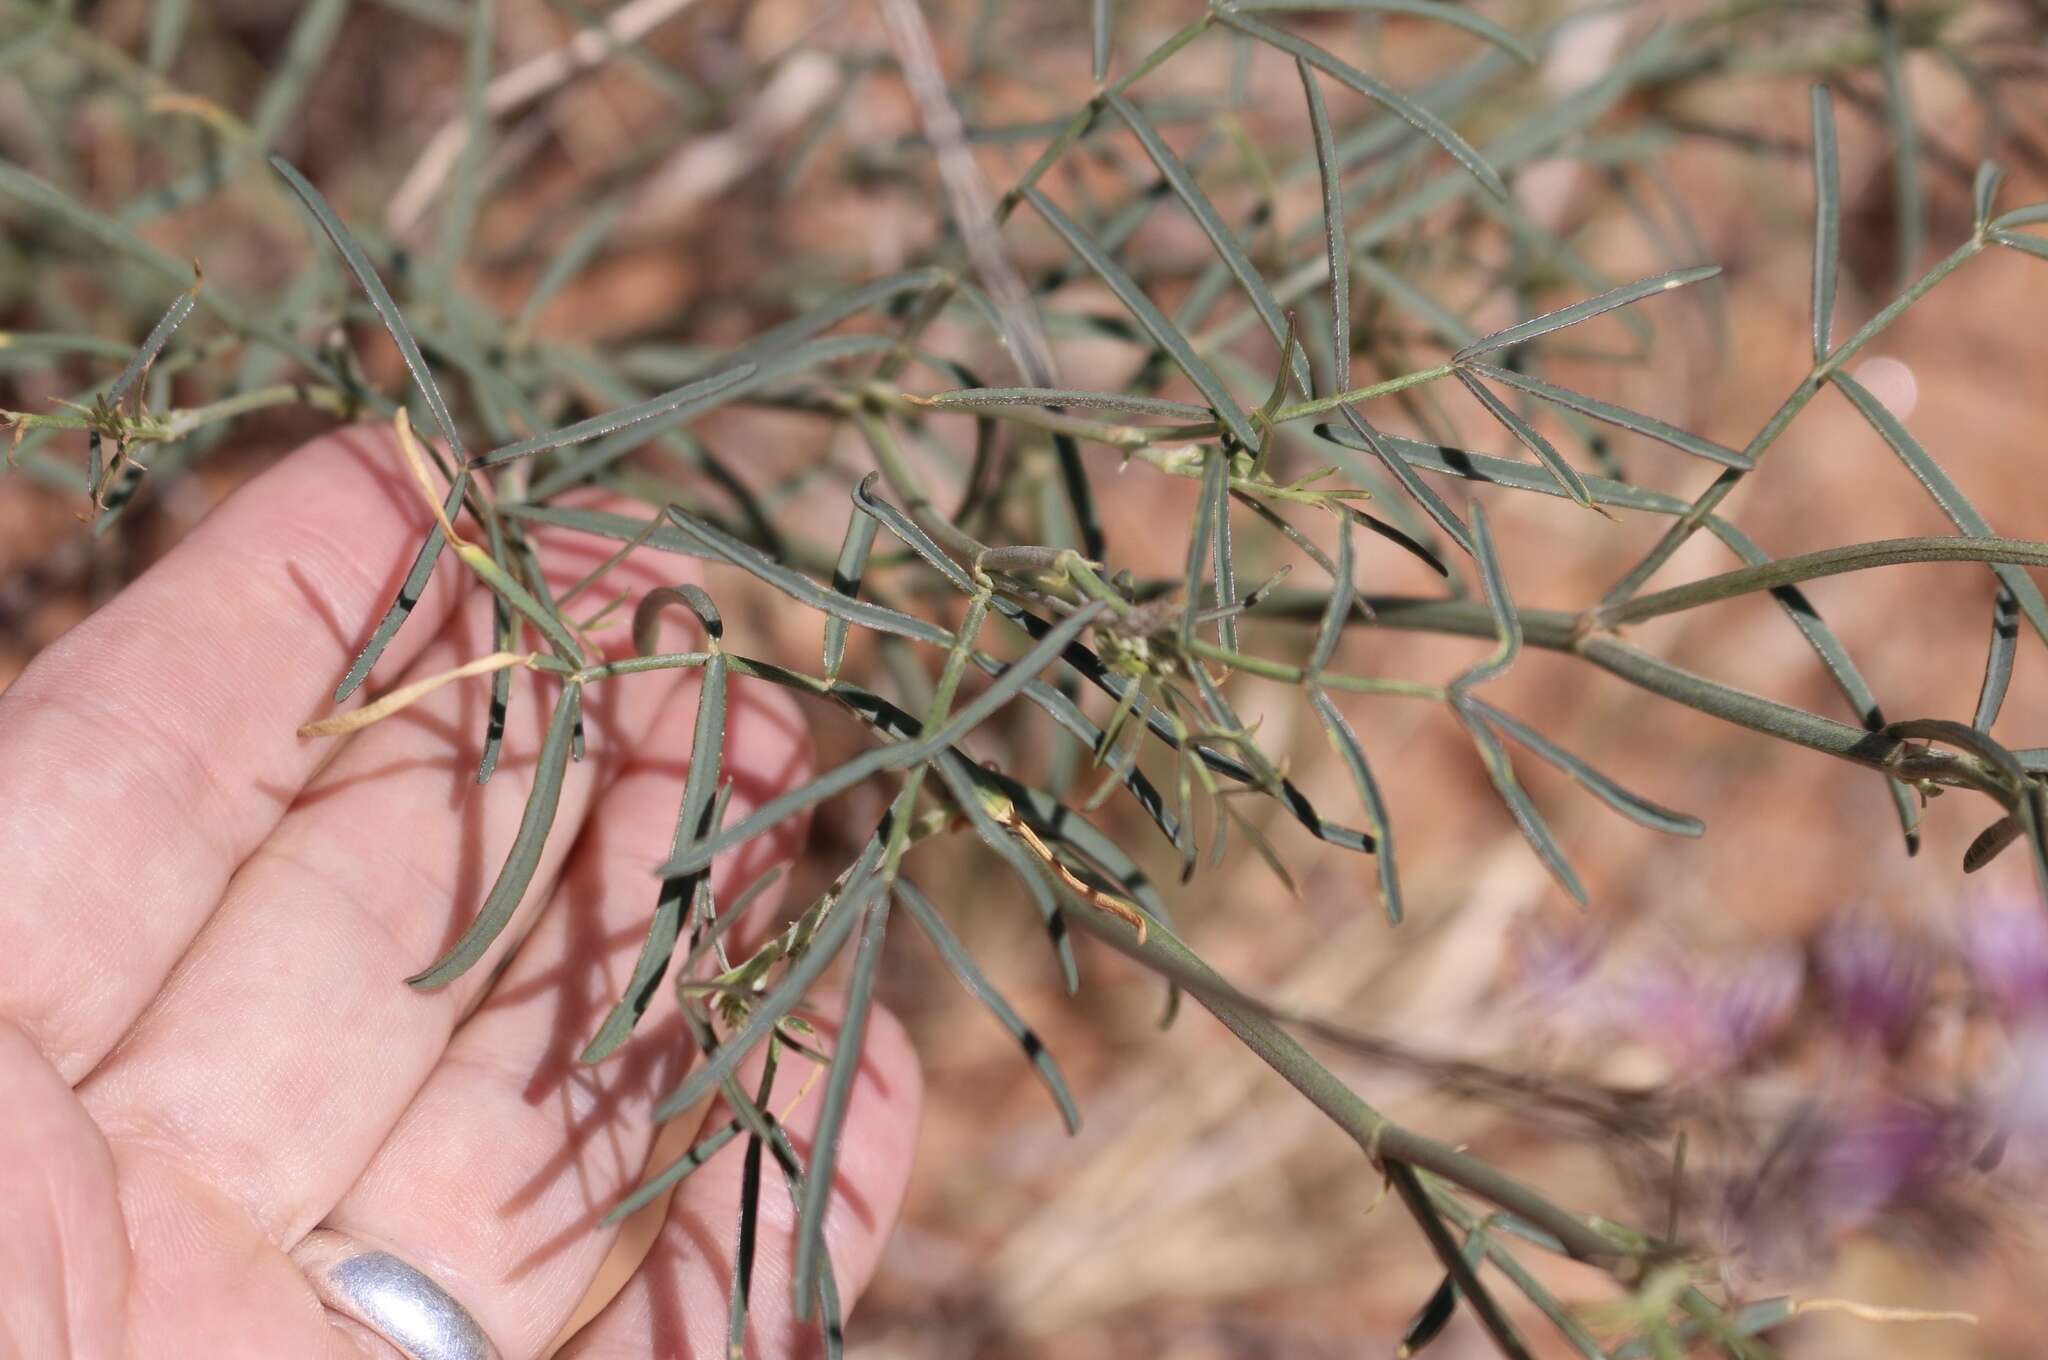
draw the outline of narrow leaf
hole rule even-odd
[[[916,405],[945,410],[971,410],[989,407],[1029,406],[1115,409],[1192,424],[1213,421],[1215,412],[1206,407],[1139,394],[1031,387],[1006,388],[968,388],[912,398]]]
[[[1902,282],[1910,277],[1923,247],[1926,227],[1926,205],[1921,185],[1919,138],[1904,69],[1906,42],[1904,27],[1889,0],[1873,0],[1871,8],[1880,32],[1880,68],[1884,81],[1887,121],[1893,144],[1893,185],[1896,228],[1897,276]]]
[[[427,969],[407,979],[408,984],[420,990],[432,990],[448,984],[478,962],[508,924],[531,883],[555,817],[580,709],[581,685],[565,684],[554,708],[535,770],[534,782],[508,857],[474,921],[450,950]]]
[[[1563,771],[1606,804],[1642,826],[1676,835],[1699,838],[1704,832],[1705,824],[1695,817],[1671,811],[1620,786],[1579,757],[1559,747],[1542,734],[1475,696],[1467,695],[1463,701],[1511,739]]]
[[[357,278],[371,304],[391,336],[435,424],[430,432],[445,441],[458,463],[467,461],[460,435],[431,372],[403,316],[357,241],[334,213],[322,194],[294,167],[281,156],[272,156],[269,162],[306,207]]]
[[[723,370],[633,405],[598,415],[564,428],[501,447],[474,458],[473,465],[488,467],[598,438],[674,412],[691,403],[714,396],[756,374],[756,367],[750,363]]]
[[[1429,110],[1393,88],[1298,36],[1227,8],[1216,12],[1222,21],[1244,33],[1322,69],[1337,80],[1393,112],[1444,149],[1497,198],[1504,200],[1509,196],[1498,174],[1471,145]]]
[[[1204,495],[1211,501],[1212,535],[1212,558],[1215,575],[1216,604],[1219,609],[1232,610],[1239,602],[1230,511],[1231,497],[1227,467],[1210,483],[1205,481]],[[1219,636],[1223,646],[1235,652],[1240,644],[1236,612],[1225,612],[1219,621]]]
[[[1644,436],[1719,465],[1747,471],[1754,465],[1747,455],[1649,416],[1552,384],[1522,372],[1473,360],[1463,367],[1481,377],[1523,390],[1554,404]]]
[[[1351,359],[1350,255],[1345,232],[1340,162],[1323,94],[1310,64],[1297,54],[1295,66],[1305,94],[1313,136],[1322,200],[1322,210],[1332,318],[1332,391],[1349,391]]]
[[[1966,535],[1978,538],[1996,537],[1991,527],[1939,465],[1882,402],[1848,374],[1836,370],[1829,378],[1858,410],[1920,482],[1951,522]],[[2023,566],[1993,563],[1990,567],[2038,634],[2048,641],[2048,603]]]
[[[1687,268],[1647,277],[1615,288],[1596,296],[1489,334],[1454,354],[1452,362],[1461,364],[1467,359],[1498,349],[1521,344],[1648,298],[1714,277],[1721,272],[1718,264]]]
[[[1416,1171],[1405,1163],[1391,1160],[1386,1163],[1387,1177],[1393,1182],[1403,1202],[1424,1233],[1434,1251],[1490,1337],[1508,1360],[1531,1360],[1530,1352],[1496,1301],[1480,1281],[1474,1267],[1452,1237],[1431,1203]]]
[[[1974,227],[1980,233],[1987,231],[1996,207],[1996,200],[2004,178],[2004,171],[1993,161],[1986,159],[1980,163],[1973,185]]]
[[[972,764],[963,756],[949,751],[941,755],[934,764],[955,803],[984,845],[1002,859],[1025,888],[1052,940],[1056,961],[1068,995],[1078,994],[1079,974],[1066,919],[1039,864],[1019,840],[995,820],[984,803]]]
[[[1249,451],[1261,445],[1242,409],[1210,367],[1134,281],[1092,238],[1036,189],[1026,189],[1024,197],[1084,261],[1098,274],[1151,338],[1181,368],[1209,402],[1232,435]]]
[[[1812,350],[1816,362],[1823,360],[1832,347],[1832,331],[1839,266],[1840,228],[1840,196],[1837,139],[1830,93],[1824,84],[1815,84],[1811,93],[1813,168],[1816,198],[1812,291]]]
[[[631,975],[619,999],[581,1055],[580,1062],[597,1063],[610,1055],[626,1040],[652,1000],[664,976],[681,930],[683,914],[694,896],[701,874],[664,878],[658,894],[654,916]],[[704,668],[685,783],[671,844],[671,855],[678,854],[711,830],[712,801],[719,779],[727,722],[726,657],[715,652]]]
[[[1358,739],[1341,712],[1320,687],[1311,685],[1309,691],[1311,702],[1330,742],[1346,766],[1366,813],[1376,859],[1380,894],[1390,924],[1399,924],[1404,914],[1395,863],[1390,823],[1383,800]]]
[[[1304,12],[1368,12],[1396,14],[1425,19],[1458,27],[1504,50],[1526,64],[1532,64],[1537,60],[1535,51],[1518,35],[1464,6],[1435,0],[1230,0],[1226,9],[1240,13]]]
[[[1494,419],[1502,425],[1520,442],[1534,453],[1573,501],[1590,508],[1594,503],[1584,481],[1551,443],[1469,371],[1460,367],[1456,372],[1459,379]]]
[[[741,1060],[779,1025],[831,963],[865,914],[866,905],[880,884],[871,877],[828,912],[805,948],[771,989],[753,1001],[744,1024],[706,1056],[677,1089],[658,1104],[653,1117],[658,1121],[667,1121],[695,1105],[731,1076]]]
[[[2003,703],[2011,677],[2019,632],[2017,604],[2009,589],[2001,588],[1995,596],[1992,613],[1992,627],[1984,677],[1972,725],[1987,732],[1995,722]]]
[[[808,1163],[797,1228],[793,1281],[796,1316],[807,1319],[825,1250],[825,1220],[833,1192],[837,1158],[853,1088],[859,1069],[893,894],[878,891],[866,907],[864,925],[854,959],[845,1010],[838,1033]]]
[[[1099,601],[1073,612],[970,702],[963,705],[943,726],[928,736],[864,752],[835,769],[767,802],[745,818],[681,856],[673,857],[658,870],[664,875],[684,873],[709,863],[717,853],[746,841],[792,815],[849,788],[876,773],[920,764],[956,743],[1017,694],[1037,674],[1058,659],[1064,648],[1099,617],[1103,608]]]
[[[1452,684],[1455,691],[1463,691],[1501,675],[1511,666],[1519,654],[1523,639],[1520,618],[1511,601],[1482,506],[1475,503],[1472,509],[1472,526],[1484,597],[1493,620],[1498,642],[1495,653],[1461,673]]]
[[[1588,902],[1586,891],[1557,844],[1544,819],[1515,777],[1511,761],[1498,738],[1480,715],[1459,695],[1453,698],[1452,707],[1473,738],[1489,777],[1525,838],[1562,886],[1583,906]]]
[[[849,516],[839,556],[835,565],[832,584],[835,592],[850,599],[857,598],[874,540],[877,524],[873,517],[855,509]],[[822,659],[825,677],[829,680],[837,677],[843,657],[849,626],[844,617],[834,614],[826,619]]]
[[[1182,584],[1184,598],[1179,630],[1180,644],[1184,650],[1193,638],[1197,618],[1207,609],[1205,579],[1210,556],[1209,541],[1214,528],[1219,496],[1227,499],[1228,475],[1228,453],[1221,449],[1206,449],[1204,453],[1202,490],[1198,499],[1195,522],[1189,540]],[[1218,604],[1228,602],[1218,591]]]
[[[1139,109],[1116,93],[1106,95],[1106,104],[1129,126],[1167,183],[1185,205],[1211,243],[1225,267],[1244,290],[1271,336],[1283,345],[1282,365],[1293,372],[1296,382],[1305,395],[1313,390],[1305,352],[1292,342],[1288,322],[1272,292],[1208,197],[1203,193],[1190,172]]]
[[[899,879],[894,888],[899,900],[933,944],[952,973],[969,992],[987,1007],[1002,1027],[1016,1041],[1050,1093],[1070,1134],[1078,1133],[1081,1125],[1080,1113],[1060,1069],[1041,1040],[983,974],[974,959],[920,890],[907,879]]]
[[[1354,575],[1354,545],[1348,517],[1338,515],[1337,559],[1329,565],[1332,578],[1332,590],[1324,610],[1307,670],[1310,676],[1317,675],[1327,667],[1341,638],[1352,609],[1356,594]]]

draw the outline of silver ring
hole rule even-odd
[[[340,1231],[321,1229],[310,1234],[290,1253],[323,1305],[384,1339],[410,1360],[501,1360],[500,1353],[471,1314],[434,1280],[401,1258],[363,1243]]]

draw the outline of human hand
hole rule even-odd
[[[507,1360],[551,1354],[619,1235],[599,1222],[648,1167],[652,1106],[679,1082],[693,1055],[666,987],[623,1049],[597,1068],[576,1059],[623,986],[644,933],[687,765],[697,682],[667,671],[592,684],[583,706],[588,752],[566,775],[557,820],[517,918],[479,965],[438,992],[403,985],[466,926],[514,836],[556,681],[518,671],[501,762],[489,784],[474,783],[489,679],[468,679],[338,741],[300,739],[298,725],[329,713],[332,687],[388,601],[431,521],[386,432],[355,429],[315,441],[242,489],[152,570],[39,657],[0,701],[0,1357],[388,1357],[399,1353],[322,1308],[293,1254],[316,1229],[334,1229],[418,1267],[464,1306]],[[684,1182],[657,1222],[658,1237],[616,1297],[558,1353],[570,1357],[723,1355],[742,1148],[736,1145]],[[849,1303],[869,1278],[906,1186],[921,1087],[914,1055],[896,1022],[876,1013],[850,1110],[826,1232],[840,1292]],[[490,598],[446,560],[376,671],[382,688],[492,652]],[[800,718],[783,694],[740,682],[732,690],[725,767],[737,818],[804,776],[809,753]],[[763,1192],[749,1354],[808,1354],[814,1329],[793,1320],[787,1284],[794,1229],[787,1195]],[[714,866],[721,901],[801,844],[793,823]],[[639,551],[606,579],[611,591],[674,583],[678,563]],[[541,548],[571,582],[606,555],[579,538]],[[804,1083],[808,1065],[789,1061],[778,1076],[778,1114]],[[787,1117],[800,1154],[817,1115],[813,1098]]]

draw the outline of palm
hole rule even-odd
[[[393,587],[426,523],[383,435],[355,432],[313,444],[236,497],[158,567],[40,659],[0,701],[0,920],[12,949],[0,985],[0,1344],[0,1354],[257,1356],[389,1353],[329,1321],[288,1253],[323,1223],[394,1251],[434,1275],[474,1313],[507,1357],[546,1355],[614,1245],[597,1220],[643,1174],[655,1134],[648,1112],[687,1062],[677,1016],[657,1002],[632,1043],[598,1069],[575,1060],[630,970],[685,770],[693,699],[677,681],[593,686],[585,707],[589,751],[565,781],[560,814],[518,918],[479,968],[431,994],[399,984],[459,933],[513,838],[548,706],[545,694],[515,691],[499,775],[481,788],[472,780],[488,685],[465,681],[335,744],[297,738]],[[737,1166],[712,1164],[670,1204],[655,1249],[568,1354],[720,1353]],[[916,1069],[897,1029],[879,1027],[839,1175],[862,1212],[834,1212],[834,1258],[849,1296],[868,1273],[906,1177]],[[380,677],[431,674],[493,649],[488,598],[442,570],[379,668]],[[800,722],[771,695],[736,691],[726,760],[741,811],[799,775],[806,757]],[[780,1356],[803,1344],[783,1299],[761,1299],[753,1333],[761,1354]],[[795,848],[795,828],[715,870],[727,892]],[[610,587],[655,585],[661,564],[631,559]]]

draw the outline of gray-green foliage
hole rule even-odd
[[[2048,206],[1998,213],[1996,167],[1978,173],[1974,228],[1931,265],[1921,257],[1930,162],[1907,95],[1911,57],[1975,63],[1970,25],[1878,8],[1864,21],[1737,4],[1677,22],[1621,5],[1637,35],[1590,85],[1554,96],[1528,70],[1594,18],[1590,10],[1512,26],[1432,0],[1076,7],[1078,70],[1048,73],[1085,101],[1040,124],[977,123],[978,77],[1007,58],[981,46],[948,98],[966,122],[888,147],[842,147],[825,173],[908,176],[947,217],[914,268],[788,296],[789,318],[736,347],[704,348],[684,328],[595,347],[547,339],[541,307],[609,254],[638,174],[742,103],[759,71],[710,90],[633,44],[611,51],[676,100],[660,143],[585,186],[519,248],[538,283],[508,316],[463,288],[483,209],[520,183],[493,160],[492,5],[389,4],[462,54],[464,131],[418,263],[275,155],[341,27],[373,18],[342,0],[306,6],[247,118],[216,107],[197,122],[132,128],[154,186],[127,202],[89,202],[54,130],[83,100],[117,97],[137,115],[170,92],[194,27],[185,5],[158,5],[139,60],[51,9],[0,0],[0,81],[45,116],[0,166],[0,216],[39,271],[0,292],[0,376],[61,376],[71,396],[9,417],[20,474],[89,497],[102,534],[217,449],[239,419],[282,407],[379,420],[406,406],[446,445],[447,513],[467,507],[486,541],[453,548],[500,597],[500,648],[531,631],[560,692],[514,852],[464,938],[412,982],[439,986],[480,958],[533,873],[580,730],[581,692],[655,670],[702,668],[697,750],[633,979],[584,1055],[598,1062],[622,1043],[665,978],[711,1054],[661,1106],[667,1117],[718,1091],[737,1114],[631,1198],[639,1204],[744,1134],[749,1162],[740,1240],[750,1244],[762,1158],[773,1156],[798,1207],[797,1305],[839,1346],[837,1297],[818,1234],[853,1063],[833,1058],[810,1169],[735,1071],[748,1051],[810,1052],[798,1007],[843,950],[853,959],[846,1039],[860,1035],[896,906],[1033,1062],[1070,1126],[1080,1119],[1056,1064],[911,878],[920,844],[969,832],[998,854],[1078,986],[1070,928],[1097,933],[1199,1000],[1357,1141],[1395,1186],[1447,1272],[1408,1334],[1422,1345],[1463,1300],[1506,1354],[1524,1346],[1478,1271],[1488,1261],[1583,1355],[1604,1352],[1517,1256],[1533,1246],[1590,1261],[1634,1285],[1679,1245],[1585,1219],[1472,1157],[1384,1119],[1316,1063],[1266,1010],[1215,975],[1174,933],[1140,856],[1087,821],[1080,760],[1101,766],[1099,795],[1131,797],[1188,878],[1239,829],[1284,879],[1286,862],[1239,807],[1262,796],[1328,845],[1371,855],[1385,912],[1403,913],[1393,834],[1400,789],[1371,763],[1372,730],[1338,695],[1442,706],[1550,872],[1583,899],[1564,845],[1515,774],[1512,742],[1643,827],[1691,837],[1703,824],[1631,792],[1482,695],[1526,647],[1568,653],[1650,692],[1886,778],[1913,846],[1916,788],[1970,787],[2000,805],[1967,867],[2022,839],[2048,875],[2042,811],[2048,759],[1992,739],[2022,620],[2048,638],[2048,605],[2025,569],[2048,564],[2048,545],[2000,537],[1904,426],[1843,368],[1911,303],[1981,253],[1987,268],[2033,269]],[[1741,450],[1543,377],[1545,359],[1619,331],[1640,359],[1677,288],[1710,288],[1715,269],[1656,231],[1669,265],[1646,279],[1611,278],[1581,240],[1532,220],[1513,193],[1527,165],[1561,157],[1598,172],[1633,206],[1682,126],[1658,113],[1670,96],[1727,74],[1820,76],[1813,93],[1813,366]],[[1960,536],[1871,542],[1773,562],[1717,509],[1811,399],[1835,385],[1956,525]],[[1975,721],[1887,721],[1850,655],[1798,589],[1804,581],[1881,564],[1985,562],[1992,641]],[[723,563],[826,619],[820,671],[746,655],[696,586],[638,601],[636,658],[590,663],[576,616],[546,592],[528,530],[536,524]],[[1777,598],[1853,711],[1854,723],[1790,707],[1680,669],[1620,640],[1618,626],[1759,590]],[[1659,543],[1602,598],[1575,614],[1518,606],[1479,498],[1457,500],[1459,483],[1669,521]],[[739,901],[714,900],[710,858],[867,779],[893,789],[889,813],[828,890],[743,958],[727,948]],[[1830,85],[1868,77],[1891,138],[1903,293],[1838,344],[1834,340],[1843,229]],[[872,736],[865,752],[731,821],[718,783],[728,675],[782,684]],[[689,427],[721,406],[797,412],[846,426],[874,470],[848,483],[845,533],[794,517]],[[271,303],[206,283],[137,230],[203,199],[275,215],[294,202],[334,252]],[[1132,579],[1096,510],[1089,478],[1123,465],[1202,487],[1179,580]],[[1298,689],[1356,789],[1352,808],[1314,806],[1232,708],[1231,690],[1266,683]],[[1255,147],[1235,135],[1285,118],[1168,83],[1181,55],[1223,46],[1295,72],[1306,135]],[[1340,643],[1375,627],[1496,639],[1494,652],[1445,685],[1340,669]],[[1716,1304],[1696,1288],[1641,1325],[1618,1353],[1662,1353],[1698,1336],[1745,1357],[1786,1313]],[[1113,391],[1065,385],[1017,346],[1022,326],[1123,344],[1135,377]],[[976,221],[974,194],[940,195],[935,167],[954,137],[1037,152]],[[1422,86],[1372,73],[1380,24],[1433,25],[1470,59]],[[1134,235],[1162,214],[1186,213],[1216,256],[1175,307]],[[1590,421],[1624,430],[1713,473],[1693,500],[1632,485]],[[1440,399],[1461,384],[1532,462],[1438,444]],[[1449,580],[1441,596],[1390,597],[1356,589],[1360,559],[1390,547],[1419,556]],[[336,696],[362,685],[450,545],[437,528]],[[960,744],[997,729],[1063,734],[1045,770],[991,770]],[[1702,527],[1742,559],[1728,572],[1646,594],[1649,577]],[[408,375],[401,388],[372,387],[339,335],[365,321],[387,329]],[[652,612],[672,603],[695,612],[707,641],[688,653],[652,653]],[[1314,176],[1317,220],[1283,236],[1272,221],[1274,187]],[[996,231],[1030,293],[1024,321],[973,247]],[[1293,545],[1331,584],[1289,589],[1261,570]],[[639,517],[557,504],[592,483],[646,503]],[[842,102],[894,54],[839,51]],[[948,14],[984,40],[1011,19],[992,3]],[[790,158],[830,157],[830,105]],[[481,777],[490,778],[508,690],[500,670]],[[802,166],[782,166],[788,211],[802,211]],[[1373,421],[1396,409],[1425,439],[1383,433]],[[80,271],[102,291],[97,312],[70,300]],[[1480,239],[1509,246],[1505,267],[1464,248]],[[1482,334],[1478,314],[1525,318]]]

